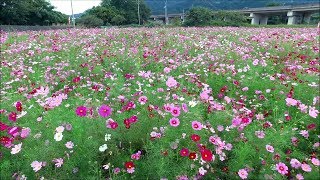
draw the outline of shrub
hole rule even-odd
[[[82,17],[78,20],[78,24],[82,25],[86,27],[99,27],[103,25],[104,24],[103,20],[95,16],[91,15],[87,15]]]

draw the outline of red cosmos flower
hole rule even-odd
[[[189,159],[193,160],[194,159],[198,156],[197,155],[195,152],[191,152],[189,155]]]
[[[129,129],[130,127],[130,123],[129,119],[125,119],[124,122],[126,128]]]
[[[17,102],[15,106],[16,106],[16,110],[19,112],[23,111],[22,110],[22,103],[21,102]]]
[[[88,109],[84,106],[79,106],[78,108],[77,106],[76,113],[77,115],[81,117],[86,116],[87,110]]]
[[[201,152],[201,156],[204,161],[212,161],[213,155],[211,151],[207,149],[203,149]]]
[[[6,136],[2,136],[1,138],[0,136],[0,144],[4,145],[5,146],[10,145],[13,141],[13,139]]]
[[[200,136],[196,134],[192,134],[191,137],[191,139],[195,142],[199,141],[201,138]]]
[[[134,163],[131,161],[127,162],[125,162],[125,166],[127,169],[131,169],[131,168],[135,167]]]
[[[80,82],[80,77],[75,77],[74,79],[73,77],[73,82],[76,83]]]
[[[316,125],[317,124],[311,123],[313,124],[310,124],[306,127],[310,130],[315,129]]]
[[[223,86],[220,90],[221,93],[223,93],[229,88],[227,86]]]
[[[11,121],[16,122],[17,118],[17,114],[15,112],[11,112],[8,116],[8,119]]]
[[[183,156],[188,156],[189,154],[189,150],[186,148],[182,148],[180,151],[180,155]]]

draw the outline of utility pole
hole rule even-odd
[[[168,20],[167,7],[167,0],[165,2],[165,8],[164,6],[165,10],[165,24],[168,25]]]
[[[139,25],[141,25],[140,12],[140,0],[138,0],[138,19]]]
[[[183,23],[185,18],[185,13],[183,8],[182,21]]]
[[[71,5],[72,15],[72,20],[73,26],[75,29],[75,20],[73,10],[73,5],[72,0],[71,1]]]

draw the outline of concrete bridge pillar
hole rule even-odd
[[[286,24],[290,25],[297,24],[300,22],[298,22],[299,20],[299,16],[300,14],[298,12],[290,11],[288,12],[287,13],[288,19],[288,23]]]
[[[267,25],[268,20],[268,16],[263,14],[251,13],[250,16],[251,20],[251,24],[260,25]]]
[[[311,13],[305,12],[303,15],[303,23],[305,23],[309,24],[310,22],[311,17]]]

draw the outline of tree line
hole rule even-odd
[[[151,14],[151,11],[147,5],[145,4],[144,0],[103,0],[101,4],[86,11],[77,21],[78,23],[88,27],[106,26],[113,25],[118,25],[139,24],[143,24],[147,22]],[[140,18],[140,23],[138,22]],[[138,10],[139,7],[139,12]]]
[[[68,16],[60,12],[54,10],[54,6],[45,0],[0,0],[0,24],[9,25],[51,25],[55,23],[68,23]]]

